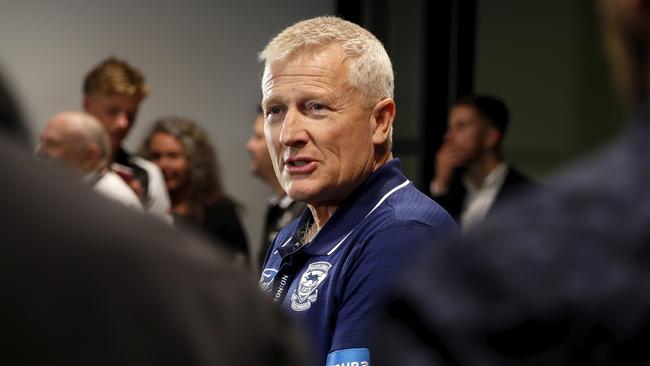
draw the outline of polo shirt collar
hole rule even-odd
[[[401,161],[396,158],[385,164],[376,171],[370,174],[367,179],[347,197],[318,233],[311,243],[302,248],[303,251],[312,255],[327,255],[337,247],[380,201],[385,196],[398,187],[408,182],[401,170]],[[313,217],[310,209],[303,212],[289,242],[284,244],[291,246],[298,241],[300,231]]]

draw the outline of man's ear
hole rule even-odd
[[[484,139],[484,143],[485,147],[492,149],[499,145],[500,142],[502,138],[502,134],[500,130],[490,125],[487,129],[486,134]]]
[[[102,159],[103,155],[103,153],[101,149],[98,144],[94,143],[91,143],[86,146],[85,147],[83,151],[84,157],[85,160],[94,164],[95,164]]]
[[[83,107],[84,111],[88,112],[90,104],[91,104],[91,98],[93,98],[87,95],[84,95],[83,100]]]
[[[372,114],[373,125],[372,138],[373,145],[382,145],[386,143],[391,133],[392,125],[396,115],[396,108],[394,100],[391,98],[386,98],[377,103],[373,109]]]

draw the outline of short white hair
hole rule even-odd
[[[107,166],[111,158],[112,154],[111,142],[110,137],[105,129],[99,121],[93,116],[85,112],[75,111],[68,111],[59,113],[52,120],[61,120],[66,122],[70,129],[70,133],[74,133],[75,143],[80,149],[95,143],[99,148],[101,152],[100,163],[101,167]]]
[[[350,83],[362,93],[368,106],[372,106],[381,100],[394,97],[394,75],[391,61],[381,42],[370,32],[358,25],[334,16],[322,16],[298,22],[285,29],[271,40],[259,55],[260,62],[265,62],[266,73],[274,63],[285,61],[302,49],[319,47],[334,43],[339,45],[349,59],[348,79]]]

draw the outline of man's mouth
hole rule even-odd
[[[284,163],[285,165],[285,169],[290,173],[303,174],[307,174],[312,172],[316,167],[316,161],[309,158],[303,157],[298,157],[285,159]]]
[[[299,167],[307,165],[310,162],[303,160],[298,160],[296,161],[291,161],[287,162],[288,165],[295,166]]]

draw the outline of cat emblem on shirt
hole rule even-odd
[[[310,264],[301,277],[298,286],[294,291],[291,297],[291,308],[295,311],[304,311],[309,309],[313,303],[317,300],[318,292],[317,287],[324,281],[328,274],[331,264],[327,262],[316,262]]]

